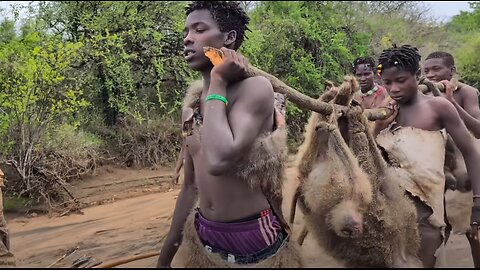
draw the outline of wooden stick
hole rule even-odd
[[[125,258],[112,262],[99,265],[98,265],[92,268],[112,268],[116,266],[121,265],[135,261],[152,257],[161,255],[160,254],[160,252],[149,252],[151,253],[142,254]]]
[[[310,97],[287,85],[274,76],[262,70],[252,66],[251,65],[247,71],[247,75],[250,77],[255,76],[262,76],[267,78],[272,84],[274,91],[283,94],[292,102],[296,104],[299,108],[307,109],[326,115],[331,114],[334,106],[336,111],[345,113],[348,109],[347,107],[336,104],[332,106],[332,105]],[[433,92],[435,96],[439,95],[438,91],[445,93],[445,88],[443,84],[430,81],[423,77],[417,89],[423,93]],[[373,121],[385,119],[391,115],[392,111],[386,108],[382,108],[380,109],[366,109],[364,112],[368,120]],[[465,84],[452,79],[452,83],[459,88],[465,86]],[[328,81],[327,86],[333,87],[332,83]],[[433,85],[435,88],[431,89]]]
[[[47,266],[46,268],[50,268],[57,264],[63,260],[67,257],[71,255],[76,252],[79,248],[78,245],[77,247],[72,248],[68,250],[67,251],[65,254],[54,262]]]
[[[251,65],[249,65],[247,69],[247,77],[263,76],[268,79],[271,83],[275,92],[283,94],[300,108],[304,109],[308,109],[324,115],[328,115],[332,113],[334,107],[336,112],[341,112],[345,114],[348,109],[348,107],[335,104],[329,104],[317,99],[312,98],[290,87],[274,76],[266,72]],[[369,121],[373,121],[387,119],[393,112],[392,110],[385,108],[380,109],[375,109],[365,110],[364,113]],[[224,55],[221,50],[211,47],[204,47],[205,55],[211,60],[214,65],[220,64],[223,60]],[[438,91],[435,91],[435,87],[444,92],[444,85],[440,83],[435,83],[433,88],[432,83],[425,78],[422,79],[429,85],[419,85],[418,90],[424,93],[431,91],[433,91],[435,95],[439,95]],[[465,85],[455,80],[451,80],[458,88]],[[326,87],[334,87],[332,82],[326,81]],[[344,83],[348,83],[348,76],[346,76]]]
[[[247,75],[250,77],[257,76],[262,76],[268,79],[272,84],[274,91],[285,95],[291,102],[295,103],[298,107],[311,110],[322,114],[327,115],[331,114],[334,107],[337,112],[341,112],[346,113],[348,107],[335,104],[326,103],[320,100],[315,99],[304,94],[298,91],[287,85],[280,80],[274,76],[262,70],[252,66],[251,65],[247,71]],[[388,118],[392,113],[390,109],[382,108],[384,109],[373,109],[365,110],[365,114],[370,121],[373,121]],[[344,82],[339,88],[344,84],[349,82]]]

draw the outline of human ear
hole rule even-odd
[[[233,46],[234,42],[235,43],[237,35],[237,32],[234,30],[232,30],[227,33],[226,32],[225,43],[224,41],[225,47],[228,47]]]
[[[453,75],[454,74],[456,73],[456,66],[452,66],[450,69]]]

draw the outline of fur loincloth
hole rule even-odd
[[[240,264],[230,263],[221,258],[218,254],[208,252],[201,242],[194,224],[195,212],[192,212],[187,219],[183,232],[183,243],[186,256],[189,256],[185,260],[185,267],[190,268],[231,268],[235,267],[252,268],[297,268],[302,267],[298,245],[292,240],[288,241],[278,250],[276,254],[258,263],[244,265]]]
[[[428,219],[431,224],[438,228],[445,228],[444,205],[445,178],[444,171],[445,147],[447,138],[445,130],[437,131],[428,131],[410,127],[399,127],[393,130],[387,129],[383,130],[376,138],[377,143],[387,152],[390,163],[390,169],[394,175],[400,186],[413,195],[417,197],[432,209],[433,213]]]

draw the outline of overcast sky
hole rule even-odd
[[[452,16],[459,14],[461,10],[466,11],[470,11],[469,5],[467,1],[423,1],[432,7],[432,11],[437,18],[444,21],[448,21]],[[0,1],[0,8],[9,9],[10,4],[23,4],[27,5],[30,1]]]
[[[459,14],[461,10],[462,11],[470,11],[472,10],[469,6],[468,2],[466,1],[423,1],[432,7],[432,11],[436,17],[442,20],[450,20],[452,16]]]

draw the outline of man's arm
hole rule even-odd
[[[453,85],[447,81],[442,81],[446,87],[446,94],[443,96],[452,103],[457,110],[461,119],[463,120],[466,126],[473,134],[477,139],[480,138],[480,110],[476,88],[465,86],[463,87],[465,88],[460,90],[463,91],[461,99],[462,99],[463,107],[459,105],[453,97]]]
[[[182,241],[182,231],[186,220],[197,200],[197,188],[195,182],[193,161],[187,149],[184,149],[184,155],[185,159],[184,164],[184,181],[176,203],[171,225],[170,230],[161,250],[157,264],[157,268],[169,267]]]
[[[440,115],[443,124],[447,131],[451,136],[457,146],[462,153],[466,164],[468,174],[471,181],[472,190],[474,195],[480,195],[480,165],[480,154],[474,143],[474,140],[463,121],[462,122],[459,114],[453,105],[445,99],[438,99],[435,103],[436,112]],[[480,206],[480,200],[475,198],[474,203],[475,206]]]
[[[227,118],[227,107],[223,102],[216,100],[207,101],[206,105],[202,139],[202,148],[206,155],[209,166],[209,172],[213,175],[222,175],[229,171],[246,153],[250,148],[261,131],[262,127],[269,116],[273,115],[274,98],[273,89],[270,83],[266,78],[260,77],[254,77],[243,80],[235,91],[241,91]],[[227,84],[222,80],[213,76],[208,94],[217,94],[227,97]]]

